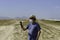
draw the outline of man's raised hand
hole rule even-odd
[[[22,21],[20,21],[20,25],[22,25]]]

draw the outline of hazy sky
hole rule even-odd
[[[0,0],[0,16],[5,17],[20,17],[24,16],[29,17],[31,15],[35,15],[39,18],[60,18],[60,0]]]

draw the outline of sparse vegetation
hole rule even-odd
[[[56,21],[44,20],[40,20],[46,23],[56,25],[60,25],[60,21]]]
[[[14,23],[15,21],[13,19],[10,19],[6,20],[0,20],[0,26],[3,25],[9,25]]]
[[[18,24],[11,25],[10,27],[9,24],[17,23],[15,21],[12,20],[2,20],[0,22],[2,26],[1,27],[2,27],[2,30],[0,30],[0,38],[2,37],[3,38],[4,35],[3,34],[5,34],[6,35],[6,32],[5,31],[7,31],[7,34],[9,34],[9,35],[7,35],[8,37],[5,36],[6,38],[5,40],[27,40],[28,37],[28,32],[27,32],[28,30],[27,31],[23,31],[20,26],[19,23]],[[42,29],[42,32],[40,37],[39,40],[60,40],[60,30],[57,29],[58,28],[52,27],[52,26],[46,26],[46,25],[42,24],[39,22],[40,25]],[[60,24],[59,22],[54,22],[54,21],[43,21],[44,23],[49,23],[50,24],[52,23],[52,25],[55,25],[55,24],[57,25],[57,24]],[[28,24],[28,21],[27,20],[25,20],[26,22],[23,23],[24,27],[26,27],[27,24]],[[3,23],[7,23],[7,26],[9,26],[9,27],[7,27],[5,25],[6,29],[3,29],[3,27],[2,26],[6,24]],[[12,32],[11,33],[8,33],[11,30]],[[11,36],[12,38],[10,38]],[[11,29],[11,28],[13,28]],[[9,29],[7,30],[7,29]],[[19,21],[19,20],[18,21]],[[13,21],[13,22],[12,22]],[[60,28],[60,27],[59,27]],[[0,29],[1,29],[1,28]],[[2,34],[1,33],[2,33]]]

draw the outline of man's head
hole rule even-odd
[[[36,16],[32,15],[29,19],[29,21],[33,23],[34,22],[36,21]]]

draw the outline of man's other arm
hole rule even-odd
[[[41,29],[38,33],[37,38],[37,40],[39,39],[41,33]]]

